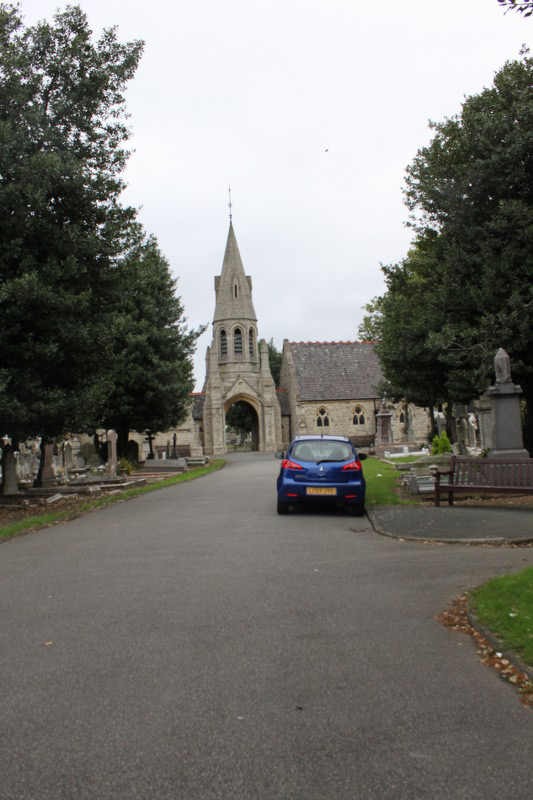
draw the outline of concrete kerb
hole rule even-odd
[[[489,642],[494,649],[504,657],[518,670],[528,676],[529,680],[533,683],[533,668],[523,662],[514,651],[503,649],[501,640],[480,623],[473,611],[467,608],[467,618],[470,625],[475,630]]]
[[[462,538],[448,537],[444,538],[440,537],[428,538],[400,533],[394,533],[383,528],[376,518],[371,509],[367,507],[366,512],[374,531],[380,535],[404,541],[404,540],[426,544],[439,544],[480,545],[502,546],[507,545],[528,545],[533,544],[533,537],[519,537],[515,539],[508,539],[501,537]]]

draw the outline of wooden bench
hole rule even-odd
[[[459,457],[453,456],[448,467],[434,467],[429,469],[435,480],[435,506],[439,506],[441,494],[448,494],[448,504],[453,506],[453,495],[458,492],[474,494],[475,493],[500,493],[533,494],[533,459],[500,459]],[[441,476],[445,476],[449,479],[447,483],[441,483]]]

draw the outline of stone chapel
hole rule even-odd
[[[377,389],[384,378],[373,342],[284,342],[281,367],[281,388],[276,389],[270,368],[266,341],[259,339],[258,324],[252,298],[252,278],[245,273],[231,219],[220,275],[214,278],[215,306],[211,344],[206,353],[206,377],[202,392],[193,394],[189,415],[177,430],[156,434],[155,449],[157,457],[169,457],[172,440],[179,453],[194,456],[221,455],[227,452],[225,415],[234,403],[243,402],[251,408],[253,420],[252,449],[262,452],[285,448],[295,435],[318,433],[349,436],[360,447],[406,443],[425,443],[430,430],[429,411],[410,404],[386,402]],[[146,444],[139,435],[141,458],[145,457]]]

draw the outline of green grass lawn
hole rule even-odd
[[[377,505],[392,504],[411,504],[419,502],[414,498],[402,495],[400,488],[400,482],[401,476],[394,466],[375,457],[370,457],[362,462],[363,470],[366,481],[366,503],[369,508]]]
[[[514,575],[497,577],[472,592],[469,606],[482,624],[503,640],[503,647],[514,650],[525,663],[533,667],[533,566]]]
[[[82,514],[113,503],[123,501],[153,491],[168,487],[197,478],[215,471],[224,466],[225,460],[219,459],[211,462],[205,466],[197,468],[185,473],[162,479],[149,485],[126,490],[117,495],[107,496],[83,502],[67,510],[40,514],[22,519],[0,528],[0,538],[5,539],[26,531],[34,530],[76,517]]]

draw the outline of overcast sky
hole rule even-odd
[[[503,11],[495,0],[183,0],[81,0],[94,33],[117,24],[121,41],[145,40],[144,57],[127,93],[133,148],[126,175],[125,202],[140,208],[140,219],[148,232],[156,235],[176,277],[190,326],[210,323],[199,343],[195,366],[197,389],[203,385],[206,348],[210,342],[214,303],[214,276],[220,273],[229,223],[228,187],[231,183],[234,227],[245,270],[251,276],[260,337],[272,338],[280,350],[284,337],[294,341],[356,340],[364,304],[384,290],[380,266],[403,259],[411,242],[402,195],[405,168],[431,137],[427,122],[458,114],[464,96],[480,92],[506,60],[518,58],[522,43],[532,44],[533,20]],[[27,25],[67,5],[56,0],[21,0]]]

